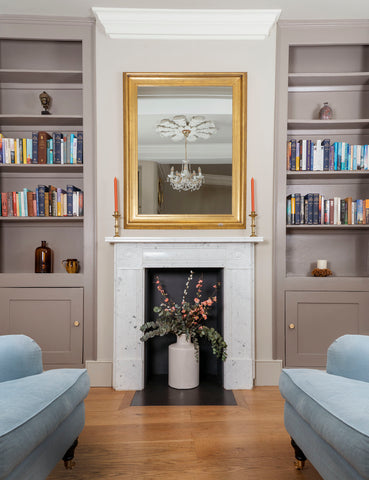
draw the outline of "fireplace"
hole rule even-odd
[[[117,390],[143,390],[145,382],[145,345],[140,341],[141,333],[140,329],[145,317],[145,278],[148,269],[221,269],[223,277],[223,336],[228,345],[228,357],[224,365],[224,377],[223,384],[225,389],[249,389],[253,387],[254,370],[254,245],[264,239],[259,237],[232,237],[110,237],[105,240],[114,244],[114,282],[115,288],[113,373],[113,387]]]

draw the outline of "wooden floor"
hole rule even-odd
[[[295,471],[293,464],[294,458],[288,435],[283,427],[283,401],[277,387],[257,387],[252,390],[234,391],[238,406],[211,406],[129,407],[134,392],[119,392],[106,388],[92,388],[86,401],[86,423],[76,450],[76,465],[72,471],[66,472],[61,461],[49,477],[49,480],[134,479],[155,480],[159,479],[174,480],[180,479],[205,480],[317,480],[321,478],[311,464],[307,463],[303,471]]]

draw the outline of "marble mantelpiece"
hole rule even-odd
[[[224,281],[224,338],[228,345],[228,357],[224,365],[224,389],[251,389],[253,384],[255,366],[254,343],[254,250],[256,243],[263,241],[263,237],[126,237],[107,237],[105,241],[114,244],[114,342],[113,365],[113,387],[117,390],[140,390],[144,388],[144,345],[140,340],[141,334],[140,327],[144,321],[144,292],[145,268],[222,268]]]

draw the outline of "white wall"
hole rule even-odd
[[[256,189],[257,233],[265,238],[265,242],[256,247],[256,340],[257,384],[275,383],[278,378],[280,363],[272,361],[272,245],[273,207],[273,146],[276,38],[274,30],[268,39],[261,41],[149,41],[139,41],[109,40],[98,26],[96,35],[97,179],[97,194],[98,310],[98,356],[95,371],[93,363],[89,365],[95,384],[109,384],[110,363],[112,358],[113,320],[113,247],[104,241],[104,237],[113,235],[113,177],[117,176],[120,188],[120,211],[123,204],[123,153],[122,72],[207,71],[241,71],[248,72],[247,183],[249,187],[251,177],[255,178]],[[11,14],[91,16],[91,6],[166,8],[282,8],[281,19],[324,19],[369,18],[369,2],[365,0],[338,1],[334,0],[311,0],[307,2],[292,0],[229,0],[226,4],[219,0],[188,0],[185,5],[179,0],[153,0],[129,0],[118,2],[111,0],[64,0],[60,2],[45,0],[0,0],[0,14]],[[248,187],[247,214],[250,201]]]

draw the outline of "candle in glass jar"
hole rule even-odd
[[[252,176],[251,181],[251,211],[255,212],[255,200],[254,183],[254,179]]]
[[[115,205],[114,209],[117,213],[118,209],[118,203],[117,186],[117,179],[115,176],[114,181],[114,199]]]
[[[323,260],[319,259],[321,260],[317,260],[317,269],[327,269],[327,260]]]

